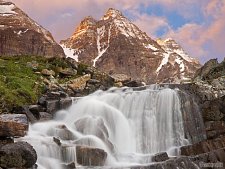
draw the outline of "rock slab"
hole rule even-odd
[[[21,114],[2,114],[4,115],[0,115],[0,137],[21,137],[25,136],[25,135],[28,130],[28,120],[26,116],[27,115]]]

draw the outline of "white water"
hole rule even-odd
[[[108,154],[106,164],[108,166],[119,166],[141,164],[146,164],[151,162],[151,155],[160,152],[167,151],[171,156],[179,154],[179,146],[189,144],[184,135],[184,131],[181,108],[179,96],[177,90],[167,89],[148,89],[140,91],[133,91],[133,89],[112,89],[106,92],[99,91],[89,96],[80,99],[67,110],[58,112],[54,120],[47,122],[38,123],[31,125],[28,135],[24,139],[33,145],[37,152],[38,156],[38,168],[42,169],[60,169],[62,163],[76,162],[76,148],[75,144],[82,144],[100,148],[105,150]],[[53,136],[61,139],[62,146],[59,147],[53,140]]]

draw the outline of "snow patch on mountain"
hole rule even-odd
[[[159,66],[156,71],[157,73],[161,70],[163,65],[167,64],[169,59],[170,53],[163,53],[163,58],[160,65]]]
[[[79,56],[76,54],[77,50],[75,49],[68,48],[63,45],[60,45],[63,49],[66,56],[67,57],[72,58],[76,61],[78,62],[79,61],[78,58]]]
[[[109,46],[111,33],[111,24],[108,32],[108,38],[107,43],[108,43],[106,48],[105,49],[101,49],[102,47],[101,48],[101,44],[100,42],[103,37],[104,39],[105,30],[105,26],[100,27],[102,28],[97,28],[97,45],[98,55],[93,61],[93,67],[97,66],[96,65],[96,63],[101,56],[105,53]]]
[[[13,4],[7,5],[9,4],[3,4],[1,5],[0,6],[0,15],[7,16],[13,15],[14,14],[18,14],[14,11],[12,10],[15,9],[15,5]]]
[[[144,43],[145,48],[152,49],[150,50],[157,51],[159,49],[154,46],[150,44],[146,45]]]

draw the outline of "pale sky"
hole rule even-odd
[[[100,19],[104,14],[108,8],[112,7],[121,11],[125,16],[131,20],[142,30],[146,32],[151,38],[159,38],[157,37],[166,38],[171,37],[177,41],[185,50],[189,54],[193,57],[198,58],[202,64],[203,63],[211,58],[217,58],[221,62],[225,56],[225,0],[137,0],[60,0],[10,0],[13,2],[19,7],[26,12],[29,16],[51,32],[56,40],[58,42],[71,36],[81,20],[86,16],[92,15],[96,19]]]

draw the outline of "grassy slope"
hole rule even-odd
[[[16,57],[0,57],[0,113],[2,113],[2,107],[6,106],[10,108],[14,106],[19,106],[27,104],[32,104],[36,102],[38,98],[44,91],[44,84],[41,79],[43,79],[41,74],[35,73],[40,71],[45,68],[53,70],[56,72],[56,77],[59,69],[62,68],[70,67],[67,62],[62,59],[47,59],[42,57],[28,56],[20,56]],[[59,82],[66,81],[70,79],[62,79],[58,78]]]

